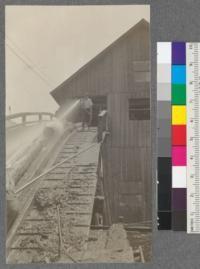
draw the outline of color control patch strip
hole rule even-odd
[[[186,230],[186,157],[186,153],[187,149],[186,144],[186,44],[183,42],[159,42],[157,45],[157,112],[158,142],[157,147],[158,151],[157,167],[158,189],[158,229]]]
[[[171,94],[172,116],[172,138],[171,142],[172,148],[172,229],[182,231],[186,230],[186,174],[187,160],[186,154],[187,150],[186,143],[186,46],[185,42],[171,42],[172,56],[172,73]]]
[[[177,231],[187,230],[188,233],[200,233],[200,89],[200,43],[170,42],[161,42],[157,44],[157,101],[158,155],[157,169],[158,193],[158,229],[171,229]]]

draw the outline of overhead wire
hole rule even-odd
[[[55,88],[55,84],[54,86],[52,82],[40,71],[38,67],[36,67],[32,60],[23,52],[22,51],[16,44],[16,43],[13,42],[11,38],[6,35],[5,46],[6,44],[6,46],[12,54],[14,54],[27,68],[44,82],[48,88],[52,88],[51,89]]]
[[[6,37],[12,45],[9,44],[8,41],[5,42],[6,45],[11,52],[19,59],[36,75],[49,87],[53,88],[55,87],[49,79],[48,80],[44,74],[42,74],[41,70],[38,69],[40,68],[35,67],[35,65],[31,59],[23,53],[22,52],[20,48],[19,50],[19,47],[15,45],[11,38],[6,35]],[[20,50],[20,54],[19,52]]]

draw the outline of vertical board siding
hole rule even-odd
[[[107,103],[109,127],[110,135],[106,143],[104,150],[104,157],[106,161],[105,178],[104,182],[106,195],[109,199],[108,203],[111,212],[113,221],[118,221],[119,215],[123,213],[122,207],[132,208],[132,215],[132,220],[151,218],[151,188],[150,142],[150,120],[129,120],[129,98],[150,98],[150,85],[148,78],[150,70],[149,59],[149,25],[142,23],[130,31],[126,36],[118,41],[110,48],[101,54],[72,77],[66,84],[62,84],[58,90],[58,95],[62,93],[62,99],[83,96],[86,92],[91,96],[107,96]]]

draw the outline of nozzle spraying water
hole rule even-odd
[[[62,120],[67,120],[68,116],[69,116],[77,109],[80,102],[80,99],[76,100],[75,100],[67,107],[66,108],[63,112],[59,117],[59,118],[62,122]]]
[[[62,134],[66,126],[66,123],[69,122],[69,116],[70,118],[77,109],[78,109],[78,104],[79,106],[80,99],[76,100],[75,100],[71,103],[67,105],[66,106],[65,110],[55,119],[51,122],[47,124],[45,128],[43,133],[46,138],[50,138],[54,136],[55,135],[60,135]]]

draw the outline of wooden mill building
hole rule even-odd
[[[87,93],[93,101],[93,125],[97,125],[98,119],[98,112],[102,109],[107,109],[108,125],[109,134],[106,141],[106,145],[104,155],[104,185],[113,223],[123,219],[124,222],[137,222],[145,220],[151,220],[151,158],[150,147],[151,143],[150,134],[150,69],[149,58],[150,44],[149,23],[143,19],[134,26],[85,65],[50,93],[60,106],[60,112],[65,106],[67,100],[84,96]]]

